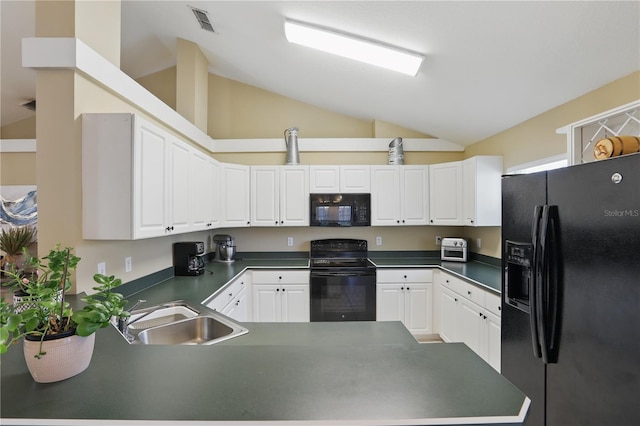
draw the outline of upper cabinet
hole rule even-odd
[[[236,164],[222,163],[221,174],[221,227],[246,227],[250,225],[250,167]]]
[[[501,190],[502,156],[476,156],[463,161],[435,164],[430,166],[430,223],[434,225],[497,226],[501,226]]]
[[[463,224],[462,218],[463,214],[462,162],[449,162],[447,163],[434,164],[430,166],[429,171],[430,178],[429,185],[430,213],[430,224],[437,225],[444,225],[457,226]]]
[[[372,214],[371,221],[373,226],[427,225],[429,216],[429,166],[421,165],[404,166],[400,165],[384,165],[380,166],[371,166],[371,206]]]
[[[310,180],[310,193],[369,193],[371,190],[370,175],[370,166],[366,165],[331,165],[323,166],[314,165],[309,166]]]
[[[251,166],[251,226],[309,226],[309,166]]]
[[[136,115],[124,113],[120,114],[84,114],[82,118],[83,239],[141,239],[203,229],[207,222],[203,214],[203,207],[198,203],[193,191],[194,186],[201,187],[201,166],[206,166],[197,159],[197,150],[155,124]],[[213,186],[219,183],[210,182]]]
[[[463,161],[462,165],[463,183],[463,223],[467,226],[501,226],[501,178],[503,170],[502,156],[476,156]]]

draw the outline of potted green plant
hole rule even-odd
[[[123,309],[126,304],[122,294],[112,291],[121,284],[121,280],[114,277],[97,274],[93,278],[99,285],[93,288],[97,292],[82,299],[86,306],[74,313],[64,296],[71,286],[69,273],[75,269],[81,258],[71,254],[71,248],[61,249],[59,245],[42,259],[49,261],[46,265],[34,257],[27,260],[34,269],[34,273],[26,274],[8,272],[11,279],[29,295],[22,301],[12,305],[1,299],[0,303],[0,354],[6,352],[11,345],[23,339],[25,360],[34,380],[43,383],[58,381],[77,375],[88,367],[92,356],[95,339],[95,332],[100,328],[107,327],[112,317],[126,317],[130,314]]]
[[[5,257],[1,266],[3,270],[11,269],[16,270],[22,269],[21,256],[24,256],[24,251],[34,243],[36,239],[36,231],[34,227],[26,226],[27,225],[14,228],[2,229],[0,233],[0,250],[5,253]]]

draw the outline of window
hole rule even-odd
[[[536,172],[556,169],[568,166],[568,160],[566,154],[558,155],[557,156],[549,157],[539,160],[514,166],[507,169],[507,174],[527,174]]]

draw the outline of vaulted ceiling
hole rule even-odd
[[[476,142],[640,69],[640,1],[297,1],[122,1],[121,69],[135,79],[176,64],[176,38],[182,38],[198,43],[208,60],[210,72],[323,108],[362,119],[379,119],[463,145]],[[283,28],[285,18],[316,24],[422,53],[426,58],[417,76],[411,77],[289,44],[285,38]],[[35,72],[20,67],[20,38],[34,36],[34,2],[29,0],[3,0],[1,4],[2,126],[34,114],[19,105],[35,97]],[[189,5],[207,11],[215,32],[211,33],[200,28]]]

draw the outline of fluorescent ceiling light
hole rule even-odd
[[[419,69],[424,58],[423,56],[399,48],[388,46],[353,36],[301,23],[285,20],[285,34],[288,41],[323,51],[410,75],[415,76]]]

